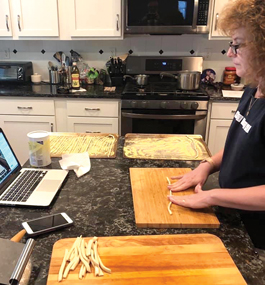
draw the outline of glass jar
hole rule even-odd
[[[223,76],[223,82],[225,85],[229,85],[234,83],[235,82],[237,78],[236,69],[235,67],[225,67],[225,70]]]

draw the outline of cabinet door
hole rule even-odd
[[[213,4],[213,10],[211,24],[210,30],[209,39],[220,39],[220,40],[224,39],[228,39],[228,38],[218,32],[217,25],[218,27],[218,20],[224,6],[229,2],[228,0],[224,0],[220,1],[221,0],[215,0]]]
[[[29,159],[28,142],[27,133],[38,130],[51,131],[56,131],[55,128],[53,130],[53,126],[55,126],[55,116],[20,116],[4,115],[0,115],[0,126],[4,131],[18,159],[22,165]]]
[[[118,118],[95,118],[75,117],[69,117],[67,118],[68,126],[68,132],[83,133],[118,133]]]
[[[121,0],[69,0],[70,2],[69,9],[71,37],[121,37]]]
[[[57,0],[13,0],[13,8],[14,12],[13,16],[17,25],[16,30],[17,28],[19,37],[29,36],[38,37],[55,36],[59,36],[58,27],[58,7]]]
[[[8,36],[12,36],[12,32],[10,16],[10,12],[9,1],[7,0],[0,0],[0,36],[4,36],[4,37]]]
[[[221,120],[211,119],[210,123],[209,132],[208,146],[210,150],[213,155],[223,148],[224,147],[229,128],[232,122],[232,120]]]

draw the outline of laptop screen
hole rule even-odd
[[[18,162],[3,133],[0,130],[0,185],[14,172],[16,168],[20,166],[19,162]]]

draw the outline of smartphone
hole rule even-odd
[[[59,214],[55,214],[48,216],[42,217],[37,219],[26,221],[28,222],[23,222],[22,225],[26,231],[29,236],[33,236],[37,235],[56,230],[62,228],[67,227],[73,224],[73,220],[65,213],[57,213]]]

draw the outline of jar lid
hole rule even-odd
[[[230,71],[236,71],[236,68],[234,67],[225,67],[225,70]]]

